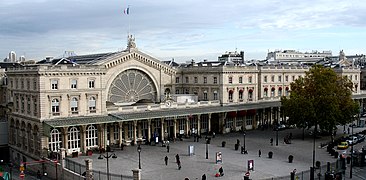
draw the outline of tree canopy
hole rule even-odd
[[[285,115],[289,117],[289,124],[295,124],[300,128],[309,128],[313,126],[318,125],[320,129],[330,131],[338,125],[344,125],[347,123],[352,122],[359,111],[358,103],[353,100],[352,97],[353,83],[346,77],[337,75],[333,69],[324,67],[319,65],[315,65],[306,73],[305,77],[300,77],[291,83],[291,91],[290,96],[281,98],[281,102],[285,112]]]

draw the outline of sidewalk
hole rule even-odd
[[[246,132],[246,147],[248,154],[244,155],[234,149],[234,145],[238,139],[243,146],[244,136],[240,133],[231,133],[222,135],[218,135],[212,139],[208,149],[209,153],[209,159],[205,159],[206,146],[204,138],[201,138],[199,142],[193,142],[193,138],[170,143],[170,153],[166,153],[166,147],[142,145],[141,158],[142,170],[141,174],[143,179],[159,179],[163,180],[170,179],[183,179],[188,176],[191,179],[200,179],[204,173],[208,179],[213,179],[219,167],[222,166],[226,176],[218,179],[243,179],[244,174],[247,170],[248,160],[254,160],[254,171],[250,172],[250,179],[279,179],[282,177],[288,177],[295,168],[298,173],[305,171],[303,175],[304,179],[309,179],[309,170],[312,165],[313,139],[309,136],[307,130],[305,140],[301,140],[302,134],[302,130],[296,129],[288,129],[283,131],[278,131],[278,146],[276,146],[276,132],[271,130],[254,130]],[[132,169],[138,168],[138,159],[137,146],[128,146],[122,151],[115,148],[115,152],[118,158],[109,160],[110,172],[115,174],[132,175]],[[328,154],[325,149],[319,148],[320,144],[331,140],[329,136],[316,139],[316,161],[320,161],[323,166],[328,162],[334,163],[336,159]],[[93,159],[93,167],[95,170],[106,171],[106,161],[97,159],[99,155],[95,154],[89,157],[84,156],[70,159],[80,163],[84,163],[84,159],[89,158]],[[283,144],[283,138],[291,132],[293,135],[292,144]],[[182,169],[178,171],[174,155],[179,154],[181,158]],[[215,163],[216,152],[222,152],[223,164],[218,164]],[[194,155],[189,157],[188,152],[188,146],[194,146]],[[293,154],[294,158],[294,163],[288,163],[288,156]],[[164,160],[164,156],[168,156],[169,160],[168,166],[165,166]],[[272,160],[267,155],[270,150],[274,153]],[[270,146],[269,138],[274,138],[274,145]],[[226,147],[221,147],[221,141],[226,141]],[[355,128],[354,133],[362,130],[365,128]],[[258,150],[261,150],[262,156],[258,158]],[[343,130],[336,133],[340,135]]]

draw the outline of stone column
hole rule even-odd
[[[137,136],[137,120],[134,120],[133,123],[133,128],[134,126],[133,133],[133,140],[134,144],[136,144]]]
[[[114,128],[115,124],[113,122],[110,127],[109,125],[109,133],[110,131],[109,136],[110,142],[109,143],[110,145],[115,143],[114,136]]]
[[[220,112],[219,121],[219,125],[221,132],[221,133],[225,134],[226,132],[225,121],[227,113],[225,112],[221,113]]]
[[[98,124],[97,127],[98,131],[97,136],[98,134],[98,139],[99,143],[98,143],[100,148],[105,148],[104,143],[104,128],[103,124]]]
[[[177,137],[177,119],[176,118],[178,117],[174,117],[174,131],[173,129],[174,137],[174,141]]]
[[[85,177],[86,179],[87,180],[93,180],[93,171],[92,164],[93,160],[88,158],[89,159],[85,159],[86,173]]]
[[[141,169],[136,169],[132,170],[133,174],[133,180],[141,180]]]
[[[201,135],[201,114],[198,114],[197,117],[197,134],[200,135]]]
[[[80,128],[81,137],[80,135],[81,139],[80,140],[81,144],[81,151],[82,153],[86,153],[87,149],[86,142],[86,127],[85,125],[81,125]]]
[[[63,127],[62,130],[63,130],[62,133],[63,139],[62,144],[63,142],[63,147],[66,149],[64,149],[67,153],[68,147],[68,127]],[[35,141],[36,141],[36,139],[32,139]]]
[[[164,126],[165,122],[164,124],[164,118],[161,118],[161,133],[160,131],[161,135],[161,141],[165,141],[165,130],[164,132],[165,128],[165,124]]]
[[[151,140],[151,119],[148,119],[148,132],[147,141],[150,142]]]
[[[190,129],[189,126],[189,116],[187,116],[186,121],[186,126],[185,131],[188,137],[189,134],[190,133],[188,133]]]
[[[238,112],[236,110],[236,115],[233,119],[233,131],[236,132],[236,126],[237,116]]]
[[[123,142],[123,134],[122,136],[123,128],[123,122],[119,122],[119,147],[121,147]]]
[[[65,167],[65,163],[66,153],[66,149],[65,148],[61,148],[60,150],[61,166],[63,170]]]
[[[208,132],[207,133],[211,132],[211,117],[212,113],[209,113],[208,116]]]

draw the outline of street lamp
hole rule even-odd
[[[352,143],[351,150],[351,154],[350,169],[350,179],[352,179],[352,173],[353,159],[353,146],[355,142],[353,140]],[[352,123],[352,137],[353,135],[353,131],[354,125],[352,121]]]
[[[206,138],[206,159],[208,159],[208,144],[209,144],[207,136],[206,136],[205,140]]]
[[[106,151],[106,155],[102,154],[99,154],[101,155],[97,158],[100,159],[106,158],[107,162],[106,160],[107,166],[107,180],[108,180],[110,179],[109,174],[109,158],[113,158],[114,159],[118,157],[114,154],[116,153],[109,154],[108,152],[110,151]]]
[[[142,146],[138,145],[137,149],[139,157],[139,169],[141,169],[141,160],[140,159],[141,147]]]
[[[246,151],[246,142],[245,141],[246,133],[244,130],[243,135],[243,148],[244,152],[243,153],[247,152]]]
[[[276,130],[276,146],[278,146],[278,127],[274,130]]]

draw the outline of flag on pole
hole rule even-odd
[[[124,10],[124,14],[128,15],[129,13],[129,7],[125,9]]]

